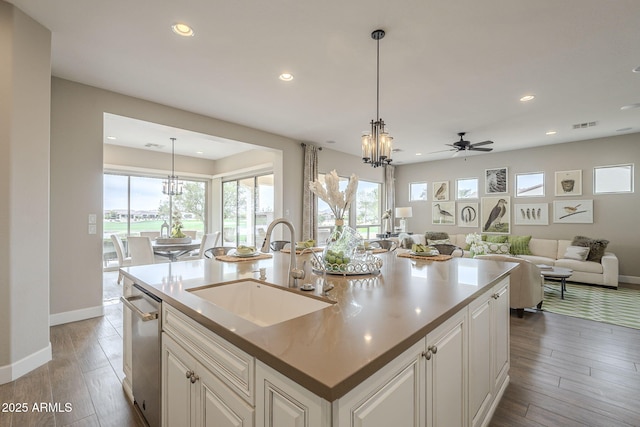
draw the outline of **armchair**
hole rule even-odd
[[[524,314],[524,308],[536,306],[539,310],[542,306],[544,293],[544,280],[539,268],[532,262],[524,259],[505,255],[477,255],[476,259],[518,263],[519,267],[512,271],[510,281],[510,307],[516,309],[518,317],[522,318]]]

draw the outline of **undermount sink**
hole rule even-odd
[[[308,314],[325,308],[333,304],[324,301],[279,287],[252,280],[240,281],[213,285],[189,292],[241,317],[259,326],[268,326]]]

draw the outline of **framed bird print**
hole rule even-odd
[[[477,228],[479,224],[479,220],[478,203],[474,202],[457,202],[456,210],[457,214],[457,221],[459,227],[470,227]]]
[[[455,209],[455,202],[438,202],[432,203],[432,224],[437,225],[455,225],[456,214]]]
[[[439,182],[433,182],[433,201],[449,201],[449,181],[441,181]]]
[[[501,168],[485,169],[485,194],[508,193],[508,167],[499,167]]]
[[[555,200],[553,203],[554,208],[553,217],[553,223],[593,223],[593,200]]]
[[[555,171],[555,196],[578,196],[582,195],[582,170],[574,170],[570,171]]]
[[[485,197],[481,199],[481,229],[483,233],[496,234],[510,234],[511,216],[510,214],[510,196],[502,196],[500,197]]]
[[[548,210],[548,203],[537,203],[535,204],[514,204],[514,221],[515,225],[549,225]]]

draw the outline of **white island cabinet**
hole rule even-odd
[[[457,258],[444,263],[414,263],[388,255],[383,271],[387,279],[377,287],[357,288],[349,278],[335,278],[334,305],[311,314],[262,328],[193,295],[190,290],[231,280],[242,272],[230,276],[225,264],[208,260],[130,267],[125,270],[125,295],[134,282],[162,299],[161,392],[162,427],[189,426],[298,427],[483,427],[488,425],[509,381],[509,273],[517,264]],[[123,353],[125,378],[122,384],[131,398],[131,330],[130,313],[124,308]],[[255,261],[256,266],[266,265],[276,284],[288,269],[288,258],[275,254],[273,260]],[[369,329],[395,334],[384,338],[354,342],[350,337]],[[353,306],[362,307],[357,316],[345,316]],[[468,274],[461,280],[460,272],[475,271],[471,283]],[[310,325],[317,329],[312,337],[308,333]]]

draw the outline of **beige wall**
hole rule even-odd
[[[486,168],[509,167],[508,189],[511,197],[511,205],[518,203],[549,203],[549,226],[530,226],[512,225],[511,234],[530,235],[541,238],[570,239],[579,234],[597,238],[604,238],[610,240],[609,250],[616,253],[620,261],[620,275],[640,278],[640,244],[638,238],[638,210],[640,206],[640,174],[637,169],[640,165],[640,133],[627,135],[506,152],[477,155],[446,160],[399,166],[396,170],[397,186],[396,205],[413,207],[413,218],[409,219],[409,228],[413,231],[439,230],[451,233],[468,233],[481,230],[451,226],[431,225],[432,191],[429,186],[428,202],[408,202],[408,188],[410,182],[426,181],[430,184],[434,181],[450,181],[451,197],[455,189],[455,180],[459,178],[480,177],[480,197],[484,196],[484,173]],[[582,170],[583,186],[582,196],[576,196],[569,199],[594,199],[594,224],[554,224],[552,215],[554,195],[554,177],[555,171]],[[593,195],[593,166],[634,163],[636,168],[634,187],[636,191],[632,194]],[[545,172],[545,198],[514,198],[515,173]]]
[[[99,220],[97,235],[87,234],[87,215],[95,212],[101,218],[102,206],[102,175],[104,159],[103,134],[103,112],[110,113],[262,146],[282,152],[283,182],[287,182],[287,190],[283,196],[283,206],[289,210],[292,221],[299,228],[301,214],[300,197],[301,191],[302,161],[299,143],[283,137],[165,106],[53,77],[52,81],[51,148],[51,280],[51,315],[59,323],[71,318],[100,314],[102,301],[102,226]]]
[[[0,302],[0,384],[10,381],[51,359],[49,339],[49,262],[48,258],[49,234],[49,136],[50,114],[50,32],[17,9],[7,3],[0,1]]]
[[[166,175],[170,173],[171,169],[171,154],[131,148],[114,145],[104,144],[103,160],[105,165],[114,165],[125,169],[128,168],[134,169],[141,168],[147,171],[154,171],[161,175]],[[175,158],[175,171],[178,176],[183,176],[196,174],[210,176],[215,173],[215,161],[206,159],[176,155]]]

